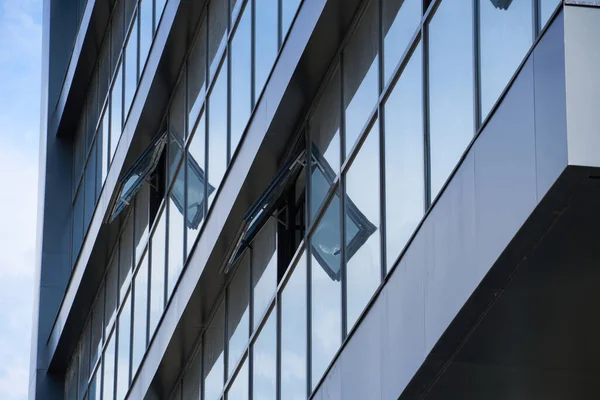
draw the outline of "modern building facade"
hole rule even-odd
[[[599,304],[600,162],[600,5],[593,1],[512,0],[44,0],[43,86],[37,276],[29,394],[32,399],[104,400],[139,399],[215,400],[226,399],[583,399],[596,398],[600,326],[595,315]]]

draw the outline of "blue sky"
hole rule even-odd
[[[28,390],[30,340],[31,336],[33,288],[35,253],[37,186],[41,63],[41,28],[42,0],[0,0],[0,170],[4,171],[0,176],[0,185],[3,189],[0,198],[0,311],[0,397],[4,400],[26,399]]]

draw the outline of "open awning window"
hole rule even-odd
[[[112,222],[133,200],[145,181],[149,180],[157,167],[161,158],[162,153],[167,143],[167,133],[165,132],[154,140],[136,161],[134,164],[120,180],[118,184],[117,194],[109,215],[108,222]]]

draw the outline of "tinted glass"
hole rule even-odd
[[[253,399],[270,400],[275,400],[276,396],[276,375],[277,365],[276,350],[277,346],[276,329],[276,313],[273,310],[261,330],[257,339],[253,347],[253,373],[252,377]]]
[[[292,21],[296,14],[301,0],[284,0],[281,2],[282,10],[281,12],[282,16],[282,22],[283,36],[285,36],[291,26]]]
[[[102,367],[102,363],[100,363],[95,372],[89,383],[89,387],[86,399],[89,400],[101,400],[101,388],[102,390],[101,381]]]
[[[133,24],[131,32],[125,48],[125,96],[124,94],[125,102],[125,115],[128,115],[132,102],[137,88],[138,68],[137,70],[138,61],[137,63],[138,53],[138,33],[137,18]]]
[[[150,335],[152,336],[164,309],[165,301],[164,297],[165,283],[165,250],[166,244],[165,240],[166,234],[166,212],[162,212],[159,221],[157,222],[156,229],[151,239],[151,269],[150,308]]]
[[[131,213],[126,222],[120,239],[119,262],[119,287],[120,299],[123,299],[128,289],[132,274],[133,252],[133,215]]]
[[[124,35],[124,1],[120,1],[114,9],[112,16],[110,33],[111,37],[111,66],[112,64],[111,72],[111,77],[116,68],[116,64],[120,54],[123,43]]]
[[[422,91],[422,48],[418,46],[388,98],[385,104],[385,167],[386,223],[387,271],[391,267],[421,219],[425,209],[424,190],[424,145]]]
[[[321,206],[327,193],[340,169],[340,120],[341,98],[339,71],[337,69],[327,86],[312,118],[310,126],[311,130],[312,147],[311,190],[311,200],[310,204],[311,216],[311,222]]]
[[[188,102],[188,126],[192,129],[197,119],[204,101],[206,86],[205,88],[206,74],[206,32],[207,26],[205,17],[203,19],[199,31],[188,59],[187,70]]]
[[[132,356],[132,370],[134,375],[140,363],[146,349],[147,314],[148,300],[148,259],[145,253],[134,279],[134,295],[133,314],[134,312],[133,327]]]
[[[183,267],[184,249],[184,228],[183,206],[184,195],[178,196],[174,190],[169,196],[169,238],[168,242],[169,246],[168,259],[168,295],[170,296],[178,279]],[[182,168],[178,175],[183,175],[186,171]]]
[[[306,270],[306,256],[304,253],[299,259],[291,276],[281,294],[281,365],[280,369],[281,389],[281,399],[302,400],[306,399],[306,361],[307,353],[306,348],[307,318],[307,298],[306,285],[307,281]]]
[[[113,254],[112,259],[108,267],[105,283],[105,308],[104,321],[105,325],[104,332],[104,337],[106,338],[116,318],[116,311],[118,292],[118,262],[119,256],[118,249],[116,249]]]
[[[115,355],[116,347],[114,331],[113,333],[109,339],[108,339],[104,354],[103,363],[104,368],[103,375],[103,393],[102,400],[114,400],[115,374]]]
[[[255,0],[255,83],[255,100],[260,95],[273,66],[278,52],[278,0]]]
[[[190,253],[200,230],[205,213],[206,190],[205,157],[205,143],[206,139],[205,132],[205,122],[204,115],[202,115],[191,140],[188,150],[186,163],[187,167],[187,176],[186,180],[187,190],[187,212],[186,216],[187,236],[187,253]]]
[[[263,316],[275,292],[277,283],[277,226],[278,222],[272,217],[264,226],[257,235],[252,243],[252,282],[254,301],[253,326],[255,329]]]
[[[209,155],[208,159],[209,165],[208,169],[209,179],[209,184],[215,188],[219,187],[227,167],[227,83],[226,62],[224,62],[219,73],[209,98],[209,128],[208,132],[209,138]],[[209,197],[209,202],[213,202],[214,194]]]
[[[83,238],[84,200],[84,188],[80,187],[75,199],[73,210],[73,224],[72,247],[72,262],[74,265],[78,255],[82,244]]]
[[[227,393],[227,400],[241,400],[248,399],[248,364],[245,359],[237,374],[234,381],[231,385]]]
[[[228,288],[228,319],[227,323],[229,340],[228,363],[229,369],[228,374],[230,377],[248,343],[249,333],[249,315],[250,262],[250,257],[246,254],[236,267],[235,275]]]
[[[149,232],[149,213],[150,191],[149,185],[143,185],[140,189],[136,196],[135,203],[134,221],[135,239],[135,251],[136,265],[142,255],[148,240]]]
[[[92,218],[95,207],[96,193],[95,195],[96,183],[96,142],[94,142],[86,167],[84,176],[85,194],[84,217],[84,236],[88,228]]]
[[[122,71],[119,65],[118,70],[111,92],[111,134],[110,145],[111,149],[110,154],[111,154],[110,159],[112,160],[118,144],[122,130]]]
[[[366,124],[370,115],[377,103],[379,91],[378,82],[378,26],[377,1],[371,1],[345,49],[343,54],[344,62],[344,98],[346,129],[345,138],[346,155],[348,155]]]
[[[140,5],[140,15],[139,19],[140,27],[140,58],[139,63],[140,67],[139,69],[141,74],[147,59],[153,39],[153,7],[152,0],[141,0]]]
[[[203,371],[204,377],[204,400],[216,400],[222,391],[224,382],[224,328],[225,324],[224,315],[224,304],[222,301],[217,307],[217,311],[205,332],[204,341],[204,367]]]
[[[199,348],[195,353],[188,369],[184,372],[182,380],[182,400],[200,400],[201,371],[202,361],[202,355]],[[200,346],[201,349],[201,343]]]
[[[473,45],[472,8],[465,5],[472,0],[443,0],[429,24],[429,121],[431,177],[431,198],[435,198],[474,135],[473,94]]]
[[[311,241],[311,247],[313,251],[311,258],[311,298],[312,309],[311,334],[312,386],[315,387],[341,343],[341,286],[339,245],[341,241],[339,200],[335,196],[317,227]],[[321,234],[323,239],[318,239]]]
[[[117,360],[118,364],[117,369],[117,394],[116,398],[119,400],[124,398],[129,387],[130,369],[131,330],[131,296],[127,296],[125,300],[119,317],[118,328],[118,356]]]
[[[378,230],[380,210],[379,191],[379,121],[375,121],[365,141],[362,145],[345,178],[346,188],[345,211],[345,217],[347,280],[347,325],[349,331],[354,324],[381,281],[381,260],[380,239]],[[356,233],[356,226],[362,226],[361,233]],[[355,213],[360,216],[361,224],[357,223]]]
[[[252,71],[251,66],[251,5],[245,6],[245,8],[230,47],[231,55],[231,89],[233,94],[231,100],[231,154],[236,149],[249,118],[251,109],[251,75]]]
[[[508,2],[506,7],[500,6],[496,7],[492,1],[479,1],[480,22],[479,26],[480,32],[481,115],[485,118],[515,72],[532,43],[533,36],[532,0],[515,0]]]
[[[99,129],[98,135],[101,145],[99,148],[98,159],[99,168],[101,168],[99,175],[101,178],[98,183],[97,195],[98,197],[100,193],[100,189],[103,185],[107,175],[108,171],[108,160],[110,156],[109,151],[109,140],[110,134],[109,127],[110,121],[109,123],[110,113],[108,107],[107,106],[102,117],[101,127]]]
[[[228,0],[213,0],[209,3],[208,20],[208,63],[210,67],[210,75],[213,76],[217,71],[220,59],[220,56],[225,47],[227,35],[228,15]]]
[[[540,23],[540,27],[543,28],[546,24],[554,11],[555,11],[557,7],[561,2],[560,0],[539,0],[540,18],[541,19]],[[533,0],[536,1],[538,0]]]
[[[169,128],[169,142],[168,146],[169,160],[168,169],[169,167],[169,184],[172,182],[177,170],[179,164],[183,156],[184,141],[185,135],[185,79],[182,79],[177,86],[169,111],[169,120],[168,124]]]
[[[382,15],[383,19],[384,51],[384,82],[387,83],[419,26],[422,14],[421,5],[421,0],[383,0],[383,10]]]
[[[163,12],[166,5],[167,0],[155,0],[155,23],[154,25],[157,30]]]
[[[101,286],[92,310],[91,341],[91,352],[90,356],[91,366],[95,365],[100,356],[103,342],[103,326],[104,304],[104,286]]]

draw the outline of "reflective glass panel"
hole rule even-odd
[[[204,377],[204,400],[216,400],[222,391],[224,382],[224,329],[225,325],[224,304],[222,301],[217,307],[217,311],[205,332],[204,341],[204,367],[203,371]]]
[[[282,10],[282,20],[283,38],[286,34],[287,33],[296,14],[301,0],[284,0],[281,2]]]
[[[252,279],[254,311],[253,316],[253,328],[256,328],[263,316],[275,292],[277,284],[277,226],[278,222],[275,218],[271,218],[265,224],[253,241],[251,246],[252,260]]]
[[[124,399],[126,393],[129,387],[130,371],[130,360],[131,338],[131,296],[128,295],[125,300],[119,316],[118,329],[118,333],[117,384],[117,392],[116,399],[119,400]]]
[[[546,24],[554,11],[555,11],[557,7],[561,2],[560,0],[539,0],[540,2],[539,6],[540,12],[540,28],[543,28]]]
[[[149,54],[153,38],[153,7],[152,0],[141,0],[140,5],[140,15],[139,19],[140,27],[140,69],[140,77]]]
[[[384,51],[384,82],[387,83],[419,26],[422,13],[421,4],[421,0],[383,0],[383,10],[382,15],[383,19]]]
[[[184,222],[183,217],[184,205],[183,203],[184,197],[183,193],[178,193],[174,190],[169,194],[169,238],[168,243],[169,247],[168,258],[168,276],[167,280],[168,292],[168,296],[170,296],[179,277],[183,268],[184,248]],[[183,178],[185,171],[182,167],[176,179]],[[174,189],[178,189],[178,186],[174,186]]]
[[[148,259],[145,253],[139,267],[134,279],[133,329],[132,352],[132,372],[134,375],[140,363],[146,349],[147,335],[147,318],[148,296]]]
[[[103,325],[104,303],[104,285],[102,285],[100,289],[92,310],[91,341],[91,352],[90,356],[91,366],[94,366],[99,358],[101,352],[103,341]]]
[[[257,99],[261,93],[274,64],[278,49],[278,0],[255,0],[255,99]]]
[[[200,396],[201,374],[202,358],[200,348],[201,350],[201,343],[195,354],[188,369],[184,372],[182,380],[182,400],[199,400]]]
[[[482,119],[486,117],[513,75],[532,44],[533,36],[532,0],[514,0],[510,2],[504,2],[484,0],[479,2],[480,21],[479,25],[480,33],[480,53],[481,111]]]
[[[119,258],[118,245],[117,245],[111,259],[108,269],[105,282],[105,296],[104,333],[104,337],[107,337],[110,329],[113,325],[113,323],[116,319],[116,312],[118,292],[118,262]]]
[[[231,153],[233,154],[241,138],[242,134],[250,116],[251,108],[251,75],[252,71],[251,66],[251,5],[245,6],[245,8],[230,47],[231,61],[231,89],[233,94],[231,98]]]
[[[422,54],[420,44],[413,54],[385,103],[385,135],[386,219],[387,271],[391,267],[423,216],[425,207],[424,146],[422,88]]]
[[[282,292],[280,305],[281,309],[281,364],[280,368],[281,390],[281,399],[302,400],[306,399],[306,368],[307,352],[306,348],[307,340],[306,336],[307,328],[307,298],[306,285],[307,281],[306,270],[306,256],[304,253],[299,259],[291,276]]]
[[[82,398],[86,389],[90,375],[90,330],[90,324],[88,323],[84,329],[81,339],[78,353],[79,357],[79,373],[78,371],[79,382],[78,386],[79,398]]]
[[[345,142],[346,155],[347,157],[366,124],[378,100],[379,93],[378,76],[378,27],[377,1],[371,1],[364,13],[362,19],[354,32],[343,53],[344,71],[343,75],[344,93],[345,119],[346,123]]]
[[[206,189],[205,158],[206,139],[205,130],[205,120],[204,115],[202,115],[191,140],[188,150],[186,162],[187,170],[186,187],[187,185],[187,208],[186,212],[187,242],[186,250],[188,255],[189,254],[195,241],[198,236],[205,213]]]
[[[150,305],[150,336],[152,336],[164,309],[165,303],[165,274],[166,220],[166,212],[162,212],[151,240],[151,266]]]
[[[177,87],[170,107],[169,116],[169,142],[168,146],[169,160],[168,169],[169,167],[169,175],[168,184],[170,185],[176,173],[180,162],[183,156],[185,125],[185,80],[181,80]]]
[[[276,319],[276,312],[272,311],[260,332],[253,347],[253,374],[252,378],[253,396],[254,399],[268,400],[276,400],[276,381],[277,359],[276,354],[277,350]]]
[[[124,35],[124,1],[120,1],[114,9],[112,15],[111,26],[110,30],[111,40],[111,58],[110,56],[111,64],[111,77],[116,68],[116,64],[119,59],[119,57],[123,43]]]
[[[345,209],[345,217],[347,280],[347,325],[349,331],[354,324],[381,281],[381,256],[380,239],[378,230],[380,213],[379,186],[379,126],[376,120],[345,177],[346,188]],[[357,225],[354,217],[355,213],[362,214],[365,225],[370,225],[368,230],[363,229],[361,234],[356,234]]]
[[[205,92],[206,88],[205,84],[206,78],[206,32],[207,26],[205,17],[202,19],[198,35],[195,40],[190,54],[188,59],[187,70],[188,102],[188,125],[191,131],[195,124],[204,102]]]
[[[311,221],[313,220],[340,169],[340,120],[341,98],[339,69],[337,69],[329,82],[316,109],[310,124],[312,145],[311,154],[311,199],[310,203]]]
[[[73,209],[73,223],[72,246],[72,262],[74,265],[79,253],[81,247],[83,239],[84,200],[84,189],[81,185],[80,188],[75,198],[75,201]]]
[[[166,5],[167,0],[155,0],[155,22],[154,26],[157,27],[154,29],[157,29],[163,12]]]
[[[93,376],[90,381],[87,395],[86,400],[101,400],[101,390],[102,388],[101,383],[102,363],[100,363]]]
[[[110,113],[108,107],[106,107],[103,115],[101,125],[99,129],[98,135],[101,145],[99,145],[98,162],[101,169],[100,173],[98,175],[102,177],[97,183],[97,197],[99,197],[101,189],[107,176],[108,170],[109,148],[109,139],[110,135],[109,126],[109,121]]]
[[[132,274],[133,252],[134,239],[133,238],[133,214],[130,214],[128,217],[120,239],[119,262],[119,291],[121,302],[125,295],[128,289]]]
[[[103,393],[102,400],[114,400],[115,374],[115,355],[116,347],[114,330],[107,342],[104,354],[103,363],[104,368],[103,375]]]
[[[84,237],[92,218],[95,207],[96,193],[95,194],[96,184],[96,161],[97,151],[96,142],[94,142],[86,167],[84,177],[85,193],[84,216]]]
[[[124,88],[125,92],[124,96],[125,100],[125,115],[128,115],[137,88],[138,72],[138,33],[137,18],[133,24],[131,32],[125,48],[125,83]]]
[[[246,359],[243,363],[238,372],[233,383],[231,385],[227,393],[227,400],[243,400],[248,399],[248,364]]]
[[[335,196],[319,222],[311,241],[311,247],[313,251],[311,258],[311,304],[312,330],[311,335],[312,385],[314,389],[341,343],[341,303],[340,244],[341,240],[339,199]]]
[[[226,59],[219,72],[209,98],[209,128],[208,132],[209,138],[208,167],[209,183],[213,188],[218,188],[222,180],[227,167],[227,84]],[[215,194],[209,196],[209,203],[211,203]]]
[[[250,262],[250,258],[247,252],[236,267],[235,275],[227,290],[228,298],[228,319],[227,323],[229,343],[228,360],[229,371],[227,376],[231,376],[232,372],[240,358],[247,345],[249,337],[249,315]]]
[[[472,9],[464,4],[472,1],[456,0],[443,0],[429,24],[429,114],[431,197],[435,198],[452,170],[459,160],[474,134],[473,94],[474,89],[473,56],[473,42]]]
[[[228,14],[228,0],[213,0],[209,3],[208,20],[208,63],[210,67],[210,75],[213,76],[217,71],[220,59],[220,56],[225,47],[227,36]]]
[[[136,196],[135,203],[134,219],[135,241],[135,253],[136,265],[143,253],[148,240],[149,232],[149,214],[150,192],[150,185],[143,185],[140,189]]]
[[[110,159],[113,159],[122,131],[122,71],[120,65],[111,91],[111,120]]]

